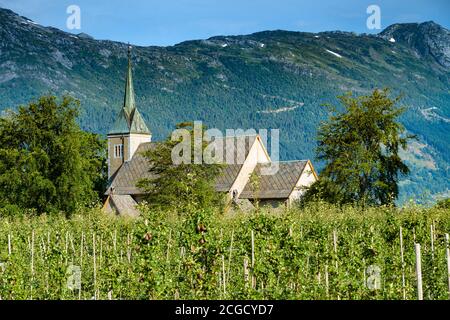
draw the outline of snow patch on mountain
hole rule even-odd
[[[278,109],[270,110],[265,110],[259,111],[256,113],[269,114],[275,114],[279,113],[292,111],[301,106],[297,105],[295,106],[289,107],[283,107]]]
[[[327,52],[339,58],[341,58],[343,57],[339,54],[330,50],[326,49]]]

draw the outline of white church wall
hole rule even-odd
[[[247,157],[243,164],[243,165],[239,174],[232,186],[229,193],[232,198],[233,191],[236,190],[238,197],[245,187],[249,179],[251,174],[255,168],[258,163],[266,163],[270,162],[270,158],[269,158],[267,153],[266,153],[263,145],[259,139],[255,139],[255,141],[250,149]]]
[[[306,190],[304,189],[308,187],[311,185],[317,180],[315,174],[314,176],[313,170],[309,162],[308,162],[304,169],[294,190],[291,194],[289,198],[289,203],[291,203],[301,198],[301,197],[304,193]]]
[[[151,142],[151,135],[145,134],[130,134],[129,139],[130,140],[129,147],[129,154],[128,152],[129,158],[124,160],[128,161],[131,160],[131,159],[141,143],[146,143]]]

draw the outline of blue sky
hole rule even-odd
[[[381,8],[381,27],[384,28],[393,23],[402,22],[420,22],[432,20],[450,29],[450,0],[339,0],[220,0],[68,0],[0,0],[0,7],[8,8],[41,24],[76,33],[85,32],[99,39],[108,39],[140,45],[172,45],[186,40],[206,38],[216,35],[224,35],[247,34],[264,30],[282,29],[286,30],[316,32],[330,30],[337,30],[372,33],[380,31],[367,29],[366,22],[368,15],[365,11],[369,5],[376,4]],[[81,10],[81,30],[67,30],[66,23],[68,16],[66,10],[69,5],[78,5]]]

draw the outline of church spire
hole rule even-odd
[[[136,107],[133,83],[132,75],[131,54],[131,47],[132,46],[128,45],[128,65],[126,83],[123,108],[126,114],[128,119],[130,120],[129,124],[131,125],[131,120],[133,116],[134,111]]]
[[[131,52],[131,47],[132,46],[128,45],[128,63],[125,87],[124,102],[120,112],[114,123],[112,128],[109,132],[109,134],[123,134],[128,133],[152,135],[146,124],[143,118],[139,112],[136,106],[132,75]]]

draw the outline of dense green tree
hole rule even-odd
[[[436,207],[436,208],[441,209],[450,209],[450,198],[445,198],[447,199],[442,199],[438,201],[437,200]]]
[[[407,174],[409,170],[399,155],[399,148],[406,148],[408,140],[414,137],[405,134],[405,129],[398,121],[398,117],[405,111],[405,107],[397,107],[400,97],[393,99],[389,98],[389,89],[374,90],[370,95],[355,97],[350,93],[338,97],[343,106],[343,111],[338,111],[336,107],[330,106],[333,114],[328,122],[322,124],[318,132],[318,138],[317,159],[325,162],[325,166],[320,175],[320,179],[306,192],[305,201],[315,198],[320,198],[332,203],[357,203],[361,205],[373,205],[392,204],[398,197],[398,184],[399,176]]]
[[[138,186],[146,192],[147,201],[151,206],[168,208],[180,212],[188,211],[219,206],[223,203],[223,197],[215,191],[215,179],[220,173],[221,164],[208,164],[203,161],[200,163],[194,163],[194,148],[195,142],[194,127],[192,123],[188,122],[179,124],[175,128],[185,130],[186,136],[169,137],[163,142],[159,143],[153,148],[147,151],[145,155],[149,162],[149,171],[154,178],[148,178],[142,179],[138,182]],[[188,156],[189,161],[181,163],[175,164],[172,159],[173,149],[180,145],[184,142],[189,142],[189,147],[183,151],[191,154],[186,154],[180,153],[181,156]],[[207,145],[203,138],[200,142],[202,153]],[[201,127],[199,138],[204,137],[205,131],[205,127]]]
[[[79,206],[89,204],[98,200],[98,195],[96,191],[104,188],[105,178],[105,154],[104,141],[97,135],[85,132],[80,129],[76,121],[79,111],[79,102],[69,97],[64,97],[60,102],[55,96],[45,96],[27,106],[20,106],[17,112],[10,111],[0,119],[0,206],[17,206],[21,208],[34,209],[37,213],[60,211],[70,214]]]

